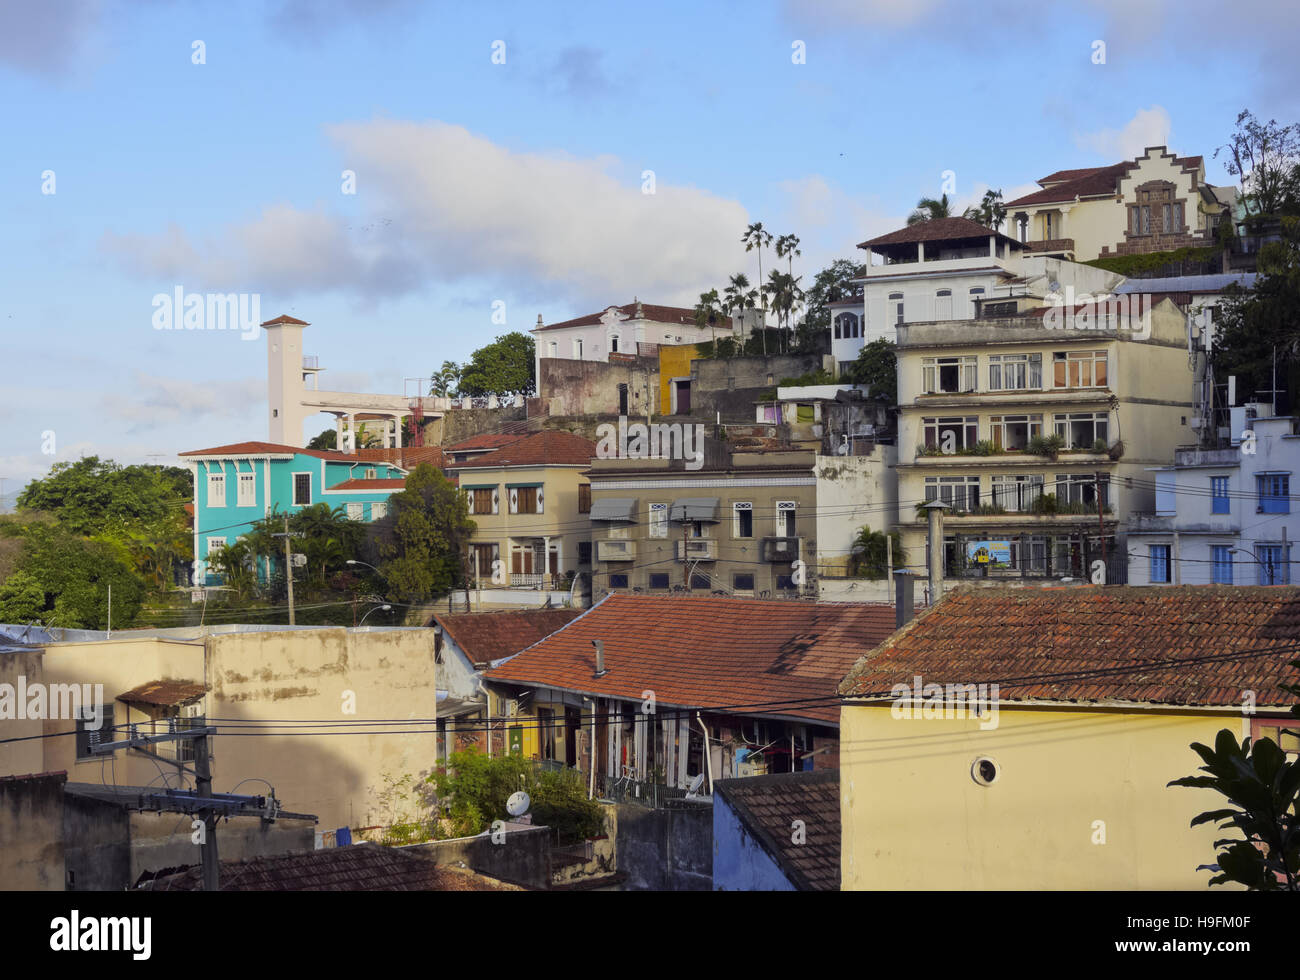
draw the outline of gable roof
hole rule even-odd
[[[695,325],[695,309],[641,303],[642,318],[647,320],[682,325]],[[611,309],[616,309],[628,318],[634,317],[638,304],[635,302],[616,307],[609,307],[594,313],[553,324],[547,324],[534,328],[534,332],[600,324],[603,316]]]
[[[369,843],[241,861],[221,861],[220,886],[222,891],[492,891],[519,890],[475,874],[438,866],[430,859],[400,849]],[[195,891],[201,889],[201,868],[194,866],[178,872],[151,876],[137,884],[138,889],[158,891]]]
[[[888,699],[891,688],[921,676],[924,683],[998,684],[1001,701],[1114,702],[1240,708],[1244,691],[1254,691],[1258,706],[1290,705],[1295,699],[1279,689],[1278,683],[1300,679],[1300,672],[1287,664],[1300,657],[1300,588],[1212,586],[1112,586],[1053,589],[962,588],[948,595],[854,665],[839,687],[841,695]]]
[[[259,441],[248,441],[211,448],[187,451],[177,454],[182,458],[198,456],[223,457],[266,456],[301,454],[329,460],[349,462],[358,462],[358,457],[333,450],[317,450]]]
[[[1093,175],[1107,168],[1103,166],[1059,170],[1035,181],[1044,188],[1050,184],[1058,184]]]
[[[834,696],[837,681],[855,660],[894,631],[894,613],[890,605],[751,599],[705,596],[642,596],[613,593],[559,630],[484,675],[488,679],[640,701],[645,690],[654,690],[658,703],[681,707],[734,710],[740,716],[782,716],[837,726],[839,709]],[[606,675],[595,678],[593,639],[603,640]]]
[[[596,453],[596,443],[582,437],[566,432],[554,430],[545,430],[522,439],[503,448],[463,462],[447,462],[447,468],[458,470],[480,467],[555,465],[588,465]]]
[[[483,433],[469,438],[449,446],[444,447],[444,452],[449,454],[459,452],[493,450],[517,443],[528,436],[521,434],[493,433]]]
[[[873,248],[879,246],[962,239],[997,237],[1024,249],[1023,244],[1004,234],[993,230],[975,221],[960,216],[922,221],[858,244],[858,248]]]
[[[1008,208],[1025,205],[1072,201],[1077,198],[1107,196],[1117,193],[1118,182],[1132,164],[1124,162],[1104,167],[1086,169],[1077,171],[1079,175],[1008,202],[1004,206]],[[1070,174],[1076,171],[1059,171],[1058,174]],[[1046,177],[1038,183],[1051,179]]]
[[[300,325],[305,326],[310,324],[306,321],[282,313],[280,316],[259,324],[264,327],[285,324]]]
[[[402,478],[355,478],[344,480],[325,489],[332,491],[360,491],[383,490],[394,492],[405,490],[406,480]]]
[[[455,614],[435,614],[427,625],[435,623],[442,627],[473,664],[490,662],[514,655],[567,625],[582,614],[582,610],[566,609],[533,609],[529,610]]]
[[[839,771],[834,769],[811,772],[797,772],[716,781],[713,785],[715,795],[720,796],[797,889],[805,891],[840,891],[841,821],[839,794]],[[792,841],[791,821],[796,818],[804,823],[805,840],[797,844]]]
[[[407,446],[405,447],[371,448],[358,448],[354,459],[367,462],[386,462],[391,463],[403,469],[413,469],[421,463],[428,463],[436,468],[442,468],[444,457],[443,448],[436,446],[425,446],[419,447]]]

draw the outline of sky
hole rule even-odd
[[[1243,108],[1287,124],[1300,118],[1300,5],[1239,0],[1228,8],[1200,0],[909,0],[772,0],[663,3],[437,3],[414,0],[43,0],[0,0],[0,326],[6,381],[0,388],[0,492],[7,510],[18,488],[59,462],[94,454],[124,463],[175,463],[178,452],[266,437],[266,348],[262,331],[159,329],[173,294],[241,294],[264,321],[285,312],[309,322],[303,348],[321,359],[321,388],[394,393],[503,334],[633,301],[687,306],[738,271],[756,279],[756,256],[739,243],[748,222],[802,239],[794,270],[806,285],[832,259],[857,255],[856,243],[900,226],[920,196],[938,196],[950,170],[959,209],[995,187],[1010,201],[1054,170],[1116,163],[1154,145],[1205,158],[1209,183],[1233,183],[1215,154]],[[333,425],[321,415],[309,421],[307,435]]]

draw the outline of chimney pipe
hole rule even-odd
[[[900,629],[914,618],[915,613],[914,602],[914,573],[904,570],[894,571],[895,595],[896,629]]]
[[[594,639],[591,641],[596,652],[595,667],[596,667],[594,675],[597,678],[603,677],[607,672],[604,661],[603,641],[598,639]]]
[[[940,500],[934,500],[927,504],[929,557],[929,605],[932,607],[938,603],[943,593],[943,565],[944,555],[943,512],[949,505]]]

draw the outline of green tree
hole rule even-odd
[[[335,428],[327,428],[311,439],[308,443],[306,448],[319,451],[332,450],[337,450],[337,433]]]
[[[430,393],[431,395],[445,397],[455,397],[458,393],[462,370],[456,362],[445,359],[440,369],[432,375]]]
[[[1237,117],[1235,129],[1227,144],[1215,149],[1215,159],[1223,152],[1227,171],[1241,180],[1242,202],[1248,216],[1256,218],[1284,214],[1300,214],[1300,124],[1282,125],[1273,120],[1261,122],[1248,110],[1243,110]]]
[[[995,231],[999,230],[1001,225],[1005,222],[1007,211],[1002,201],[1002,190],[986,190],[979,205],[967,208],[963,215],[967,219],[975,221]]]
[[[803,325],[804,331],[811,337],[829,332],[831,325],[830,303],[861,295],[861,286],[852,282],[865,276],[865,267],[849,259],[837,259],[816,274],[806,294],[806,312]]]
[[[1215,840],[1216,864],[1201,867],[1217,872],[1209,884],[1239,883],[1252,890],[1270,891],[1277,890],[1300,892],[1300,759],[1289,760],[1274,740],[1244,738],[1239,742],[1230,729],[1219,731],[1213,748],[1194,742],[1191,747],[1205,763],[1199,770],[1209,775],[1183,777],[1167,785],[1210,789],[1225,797],[1231,806],[1201,813],[1191,820],[1191,826],[1214,822],[1221,830],[1234,829],[1242,836]],[[1300,685],[1282,684],[1281,689],[1300,696]],[[1292,707],[1291,713],[1300,718],[1300,705]],[[1300,668],[1300,659],[1290,665]]]
[[[208,560],[213,571],[221,576],[223,582],[232,592],[238,600],[248,599],[254,591],[257,583],[256,557],[246,538],[242,538],[210,554]]]
[[[24,551],[17,574],[24,573],[38,583],[44,597],[40,617],[50,624],[68,628],[103,629],[108,625],[108,586],[112,584],[112,625],[120,629],[131,625],[139,613],[145,587],[128,563],[119,558],[114,544],[80,537],[61,525],[31,524],[24,531]]]
[[[459,383],[459,394],[477,396],[495,395],[502,396],[521,394],[528,396],[535,394],[536,387],[535,370],[535,344],[533,338],[518,332],[511,332],[499,337],[493,342],[475,351],[469,363],[463,367]]]
[[[883,337],[864,345],[857,358],[842,377],[851,383],[868,385],[872,394],[886,399],[890,406],[897,405],[897,358],[895,344]]]
[[[724,316],[719,295],[717,289],[712,289],[707,292],[701,293],[695,309],[695,321],[698,326],[702,327],[709,326],[711,333],[711,342],[716,343],[716,327],[719,320]]]
[[[953,217],[952,208],[952,203],[945,193],[938,199],[923,197],[918,202],[917,207],[908,217],[907,224],[912,225],[931,220]]]
[[[763,249],[770,246],[773,240],[772,234],[764,229],[761,222],[749,224],[741,240],[747,252],[757,250],[758,270],[758,277],[756,281],[759,283],[760,295],[763,288],[762,262],[761,258]],[[765,323],[761,330],[762,340],[762,354],[766,356],[766,331]]]
[[[772,299],[773,310],[777,315],[782,338],[786,337],[795,309],[803,301],[804,293],[800,285],[800,278],[777,270],[771,270],[768,282],[768,292]]]
[[[0,623],[21,624],[41,619],[46,612],[46,597],[40,582],[33,576],[21,570],[12,574],[0,584]]]
[[[874,580],[886,578],[889,572],[890,543],[892,539],[892,552],[893,566],[898,569],[906,565],[906,553],[902,546],[900,533],[896,531],[887,534],[881,531],[872,532],[868,526],[863,526],[851,546],[850,569],[852,576]]]
[[[406,489],[389,498],[387,515],[370,526],[370,545],[380,571],[389,587],[389,598],[422,601],[450,590],[464,579],[463,555],[476,525],[469,517],[467,499],[441,472],[426,464],[421,464],[406,478]]]
[[[183,511],[184,504],[193,499],[192,479],[188,470],[182,468],[138,465],[125,466],[92,455],[73,462],[55,462],[46,478],[31,481],[16,497],[18,510],[42,511],[52,514],[64,527],[78,534],[89,535],[105,530],[115,523],[148,524]]]

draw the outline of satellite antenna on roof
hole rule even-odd
[[[511,794],[507,801],[506,806],[507,812],[513,817],[519,817],[523,815],[528,811],[531,802],[528,794],[521,790]]]
[[[693,799],[697,797],[705,779],[705,774],[700,772],[692,781],[685,798],[688,799]]]

